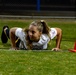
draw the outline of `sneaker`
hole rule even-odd
[[[3,29],[2,28],[1,41],[2,41],[2,43],[7,43],[9,36],[8,35],[9,35],[9,27],[6,25],[6,26],[3,26]],[[7,28],[6,34],[4,31],[5,28]],[[7,33],[8,32],[8,33]],[[8,35],[7,35],[8,34]]]

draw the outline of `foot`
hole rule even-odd
[[[9,26],[8,28],[8,26],[4,26],[2,30],[1,39],[2,43],[7,43],[8,39],[8,36],[10,34],[8,33],[8,35],[6,34],[8,31],[9,32]],[[8,30],[7,32],[6,32],[7,28]]]

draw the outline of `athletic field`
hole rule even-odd
[[[61,44],[61,51],[57,52],[53,51],[50,50],[54,47],[55,47],[55,39],[52,40],[48,45],[48,49],[46,50],[37,50],[33,51],[29,50],[25,51],[27,50],[10,50],[11,46],[10,40],[7,40],[9,41],[5,44],[2,44],[1,39],[0,40],[0,75],[76,75],[76,53],[73,53],[68,51],[69,49],[73,49],[74,48],[74,44],[76,39],[76,20],[74,19],[45,19],[45,20],[51,28],[52,27],[58,27],[62,29],[63,33]],[[0,35],[1,37],[2,28],[4,25],[8,25],[10,28],[13,27],[20,27],[24,28],[25,27],[27,28],[32,21],[37,20],[35,19],[13,19],[15,20],[11,19],[0,19]]]

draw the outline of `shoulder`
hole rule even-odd
[[[60,28],[51,28],[51,32],[55,32],[57,34],[62,33],[62,29]]]
[[[51,31],[56,31],[56,28],[50,28]]]
[[[25,36],[25,34],[22,28],[17,28],[15,32],[15,35],[18,36]]]
[[[16,34],[18,32],[23,32],[23,29],[21,28],[17,28],[16,30]]]
[[[17,28],[16,31],[22,31],[22,28]]]
[[[58,33],[62,32],[62,29],[60,28],[55,28]]]
[[[62,31],[62,29],[60,28],[49,28],[53,31],[58,31],[58,30]]]
[[[50,28],[50,33],[52,34],[56,33],[54,34],[57,34],[57,32],[56,28]]]
[[[57,35],[57,31],[56,28],[50,28],[50,38],[52,39]]]

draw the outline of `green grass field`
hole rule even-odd
[[[76,75],[76,53],[73,53],[68,51],[69,49],[73,49],[75,40],[76,40],[76,20],[74,19],[70,20],[72,19],[51,19],[47,20],[46,18],[46,21],[50,27],[58,27],[62,29],[63,33],[63,35],[61,45],[61,51],[59,52],[52,52],[51,50],[54,46],[55,48],[55,40],[54,38],[51,42],[51,46],[49,42],[48,49],[46,51],[42,50],[38,51],[37,50],[33,51],[29,50],[28,51],[22,50],[9,50],[11,46],[10,41],[9,39],[7,44],[2,44],[1,39],[0,42],[0,75]],[[25,28],[23,27],[28,27],[28,26],[31,22],[35,20],[36,19],[26,19],[22,20],[18,19],[14,20],[10,19],[0,19],[0,36],[2,31],[1,31],[3,26],[6,25],[7,25],[11,28],[12,27],[20,27]]]

